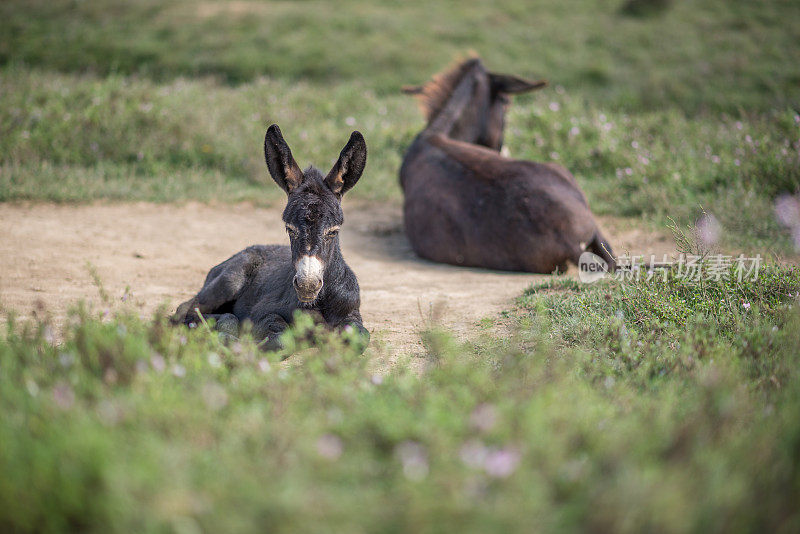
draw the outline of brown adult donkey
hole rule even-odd
[[[415,95],[420,99],[428,124],[412,143],[405,156],[400,172],[400,180],[404,193],[405,230],[414,250],[419,256],[434,261],[458,265],[540,273],[563,272],[569,262],[577,263],[585,249],[599,256],[613,269],[614,263],[611,248],[602,234],[574,177],[564,168],[555,164],[516,160],[501,156],[505,115],[510,95],[545,87],[546,81],[531,82],[512,76],[488,72],[478,58],[471,58],[436,76],[425,85],[404,88],[404,92]]]

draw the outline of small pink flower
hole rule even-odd
[[[343,444],[340,438],[333,434],[324,434],[316,441],[316,450],[319,455],[329,460],[337,460],[342,455],[343,449]]]
[[[409,480],[416,481],[422,480],[427,476],[429,469],[426,451],[424,447],[418,443],[413,441],[406,441],[399,444],[395,449],[395,454],[401,462],[404,474]]]
[[[160,373],[166,369],[166,362],[163,356],[158,353],[154,353],[151,357],[151,364],[154,370]]]
[[[752,305],[748,302],[745,302],[741,305],[747,310],[749,310],[751,306]]]
[[[720,224],[714,215],[710,214],[705,214],[697,221],[696,228],[697,237],[707,246],[713,246],[718,242],[722,229]]]
[[[61,409],[66,410],[72,407],[75,401],[75,393],[69,384],[60,381],[53,389],[53,399],[57,407]]]
[[[105,370],[104,375],[104,381],[108,384],[115,384],[118,379],[118,373],[114,368],[110,367]]]
[[[784,194],[780,196],[775,200],[774,207],[775,213],[778,220],[781,224],[790,228],[800,224],[800,201],[793,195]]]
[[[43,335],[44,341],[51,345],[54,345],[56,340],[54,332],[52,327],[48,324],[44,326]]]
[[[487,432],[495,426],[497,419],[497,410],[492,404],[484,403],[477,406],[470,415],[470,422],[471,426],[481,432]]]
[[[512,474],[518,466],[521,456],[517,450],[512,448],[503,448],[489,453],[484,463],[484,469],[488,475],[497,478],[506,478]]]
[[[222,364],[222,360],[219,354],[215,352],[210,352],[207,356],[207,360],[210,366],[214,368],[219,368]]]

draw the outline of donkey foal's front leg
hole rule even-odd
[[[240,334],[239,329],[240,322],[234,314],[228,313],[223,314],[211,314],[203,317],[207,319],[213,319],[215,322],[214,328],[218,333],[220,340],[226,343],[238,340]]]
[[[338,331],[350,332],[352,330],[358,335],[348,340],[348,344],[358,348],[359,352],[362,354],[369,344],[370,338],[370,333],[363,325],[360,313],[350,313],[337,327]]]

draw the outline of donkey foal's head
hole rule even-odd
[[[343,194],[354,186],[363,172],[366,162],[367,150],[365,141],[360,132],[354,131],[328,175],[323,177],[319,170],[311,166],[302,171],[296,162],[277,125],[271,125],[267,131],[265,138],[265,155],[270,174],[275,181],[288,195],[288,202],[282,216],[290,239],[292,259],[295,270],[293,284],[299,300],[303,304],[310,305],[317,299],[323,287],[325,270],[335,261],[341,261],[338,232],[343,220],[341,201]]]

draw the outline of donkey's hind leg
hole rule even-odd
[[[238,254],[211,270],[205,284],[196,296],[180,305],[170,320],[174,324],[197,324],[199,320],[198,312],[204,315],[213,314],[227,304],[235,301],[247,278],[245,273],[246,259],[243,255]],[[216,270],[216,276],[212,277]]]
[[[188,314],[197,307],[197,297],[195,296],[184,302],[178,306],[175,313],[171,316],[169,320],[171,324],[176,325],[184,324],[188,325],[191,321],[186,319]]]

